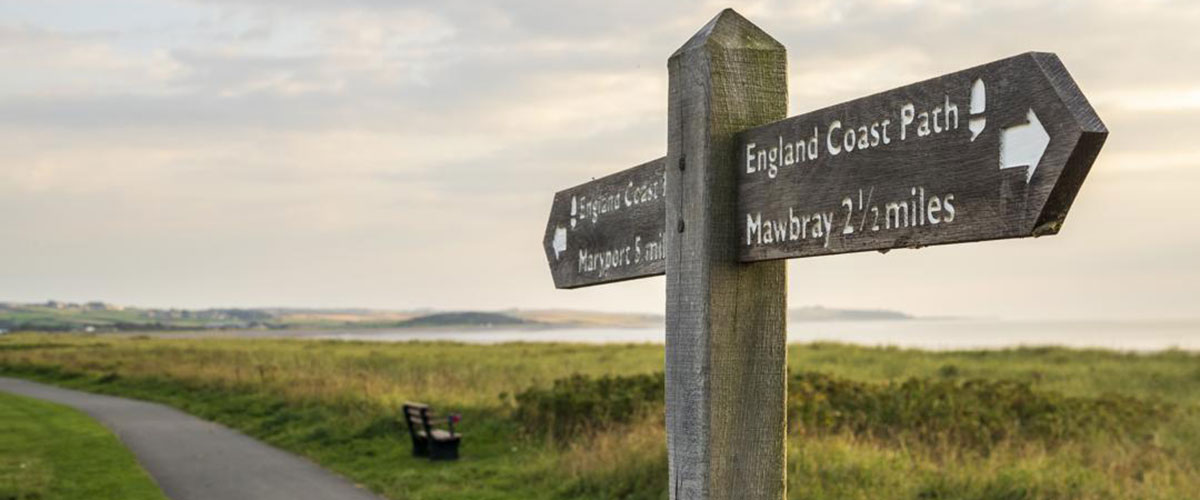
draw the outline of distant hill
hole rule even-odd
[[[662,314],[624,313],[556,309],[530,310],[512,309],[492,312],[476,311],[437,311],[426,309],[398,311],[345,308],[308,309],[304,308],[208,309],[164,309],[127,307],[100,302],[72,303],[51,300],[43,303],[25,304],[0,302],[0,331],[18,331],[23,330],[101,332],[132,331],[215,330],[266,329],[276,330],[363,329],[423,327],[458,327],[521,326],[561,328],[661,328],[665,322]],[[905,320],[913,317],[900,312],[881,310],[836,309],[814,306],[789,310],[789,321]]]
[[[510,326],[531,324],[531,321],[500,313],[480,312],[469,311],[467,312],[449,312],[428,314],[399,322],[395,325],[402,328],[413,327],[457,327],[468,326],[475,327]]]
[[[818,306],[809,306],[789,310],[788,320],[796,322],[815,321],[853,321],[876,320],[905,320],[914,319],[913,316],[898,311],[882,310],[835,309]]]
[[[556,309],[540,310],[521,310],[513,309],[504,312],[513,316],[532,322],[559,327],[609,327],[620,328],[643,327],[661,327],[664,323],[663,315],[640,313],[621,313],[575,310]]]

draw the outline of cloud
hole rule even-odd
[[[134,91],[148,95],[158,95],[167,91],[166,83],[181,75],[185,68],[168,56],[164,50],[155,50],[143,55],[128,54],[115,46],[115,36],[106,34],[64,35],[33,27],[0,25],[0,64],[6,68],[6,76],[0,83],[0,96],[13,96],[51,98],[102,95],[106,93]]]
[[[481,1],[133,1],[100,10],[83,0],[57,0],[53,5],[29,0],[0,8],[0,63],[7,68],[0,95],[0,226],[24,239],[0,250],[0,294],[17,300],[79,295],[155,305],[265,304],[469,307],[564,306],[644,310],[662,303],[660,279],[568,293],[552,291],[539,245],[551,193],[666,153],[666,57],[725,3]],[[1049,295],[1032,293],[1023,306],[1008,299],[1022,277],[1048,276],[1077,297],[1060,314],[1085,314],[1102,302],[1105,310],[1133,316],[1179,304],[1149,296],[1127,303],[1101,292],[1097,280],[1128,280],[1145,293],[1170,276],[1157,264],[1159,255],[1181,255],[1200,246],[1193,223],[1159,215],[1190,211],[1181,182],[1200,162],[1188,139],[1200,132],[1200,66],[1182,63],[1200,51],[1200,5],[1193,2],[1064,1],[930,2],[895,0],[737,2],[736,8],[788,46],[792,115],[1032,49],[1058,52],[1113,132],[1060,243],[1012,242],[793,263],[793,289],[805,302],[902,308],[932,314],[1019,312]],[[1022,273],[977,263],[1004,261],[1011,252],[1056,256],[1031,261]],[[1122,235],[1169,234],[1169,245],[1155,248]],[[866,293],[845,287],[844,278],[886,280]],[[1199,293],[1197,270],[1184,270],[1193,284],[1176,287]],[[895,294],[887,283],[914,288]],[[164,273],[190,285],[174,287]],[[996,289],[978,295],[983,281]]]

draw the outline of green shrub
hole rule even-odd
[[[911,378],[902,382],[865,383],[818,373],[795,374],[788,383],[788,415],[790,431],[795,434],[829,435],[844,434],[913,446],[941,447],[986,453],[1001,444],[1035,444],[1054,447],[1070,441],[1102,435],[1109,439],[1140,443],[1147,442],[1158,425],[1174,411],[1170,405],[1121,396],[1071,397],[1052,391],[1034,389],[1029,383],[1010,380],[959,380],[952,378]],[[661,412],[664,398],[664,379],[662,373],[651,375],[589,377],[577,375],[555,381],[550,388],[530,388],[516,395],[516,419],[530,432],[563,440],[632,421],[654,411]]]
[[[664,398],[664,377],[662,373],[648,375],[606,376],[595,378],[577,374],[567,378],[557,380],[548,388],[531,388],[516,394],[517,409],[514,415],[529,432],[536,434],[546,433],[553,438],[567,438],[606,428],[616,424],[628,423],[644,416],[651,410],[661,411]]]
[[[961,448],[985,452],[1004,442],[1029,442],[1052,446],[1091,435],[1106,434],[1117,439],[1144,441],[1152,429],[1171,412],[1167,405],[1119,396],[1104,396],[1096,398],[1070,397],[1051,391],[1034,390],[1030,384],[1016,381],[912,379],[897,383],[874,384],[852,381],[818,373],[800,373],[790,379],[788,400],[789,422],[793,432],[819,434],[847,433],[857,436],[916,444]]]
[[[939,368],[938,373],[943,377],[948,378],[952,378],[957,377],[961,375],[961,371],[956,365],[952,364],[946,364]]]

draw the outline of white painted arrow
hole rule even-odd
[[[1017,125],[1003,129],[1000,144],[1000,150],[999,169],[1005,169],[1027,166],[1027,183],[1029,183],[1050,141],[1050,137],[1032,109],[1029,109],[1027,115],[1028,123]]]
[[[554,251],[556,260],[558,260],[567,247],[567,230],[562,227],[556,227],[555,233],[552,242],[552,248]]]

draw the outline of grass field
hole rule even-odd
[[[64,335],[0,336],[0,371],[79,388],[165,402],[300,453],[393,499],[475,498],[665,498],[666,464],[661,403],[654,398],[654,377],[637,382],[640,392],[619,392],[631,375],[652,375],[662,370],[663,347],[652,345],[511,344],[491,346],[433,343],[382,344],[326,341],[178,339]],[[791,388],[788,405],[796,412],[788,443],[789,497],[795,499],[1189,499],[1200,493],[1200,354],[1177,352],[1142,354],[1046,349],[944,353],[817,344],[790,347]],[[463,459],[455,463],[430,463],[412,458],[396,407],[408,399],[463,413]],[[644,400],[624,423],[598,426],[588,415],[628,404],[632,393]],[[546,433],[528,423],[579,418],[569,433]],[[555,393],[556,380],[584,374],[567,394]],[[619,376],[615,385],[596,377]]]
[[[71,408],[0,392],[0,500],[166,500],[158,488],[114,435],[86,415]]]

